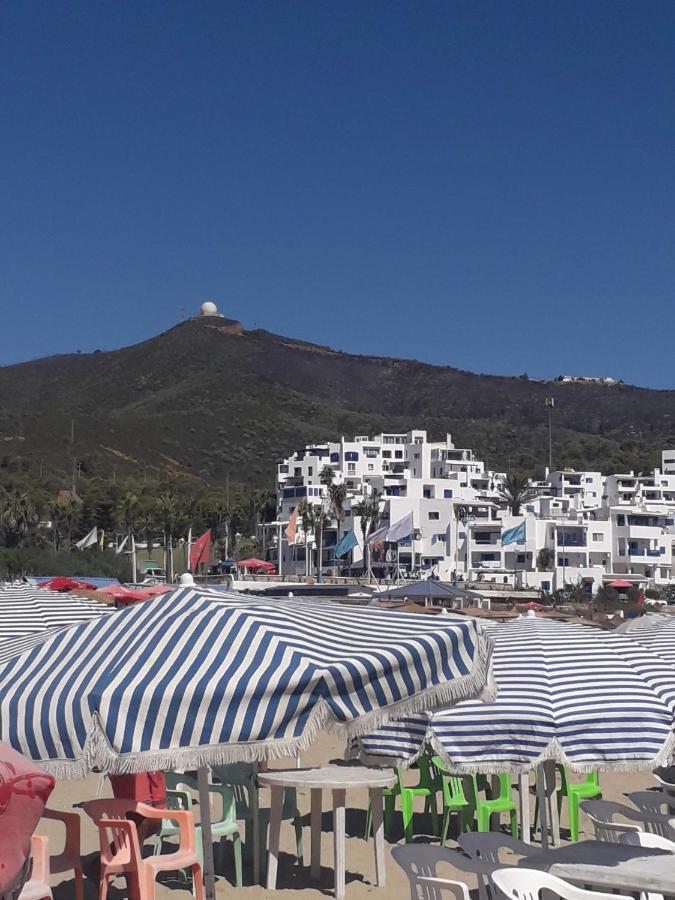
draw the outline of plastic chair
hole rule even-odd
[[[440,780],[432,770],[430,758],[423,756],[417,760],[417,766],[419,773],[419,782],[413,786],[404,785],[402,771],[397,768],[397,785],[392,788],[384,788],[383,793],[385,805],[384,821],[386,833],[390,833],[394,810],[396,796],[400,797],[400,802],[405,843],[411,843],[413,839],[413,807],[415,798],[422,797],[425,801],[424,812],[431,811],[433,833],[438,835],[438,813],[436,795],[441,786]],[[365,837],[369,838],[372,828],[372,811],[369,804],[366,822]]]
[[[463,833],[467,826],[467,815],[470,805],[465,796],[461,777],[450,773],[445,769],[442,760],[437,756],[433,756],[432,764],[437,774],[442,793],[443,815],[440,836],[441,847],[446,844],[449,828],[450,818],[453,813],[458,814],[459,832]]]
[[[128,801],[107,799],[87,802],[82,806],[95,821],[99,829],[101,864],[99,891],[99,900],[106,900],[109,879],[120,874],[130,874],[137,883],[140,900],[155,900],[156,877],[160,872],[190,869],[193,879],[194,892],[197,900],[204,900],[202,869],[197,853],[194,820],[192,814],[188,811],[159,809],[140,802],[132,804]],[[136,822],[123,817],[130,812],[146,819],[160,822],[166,818],[176,821],[179,827],[179,846],[175,852],[143,859]],[[122,814],[117,817],[109,813],[116,809]]]
[[[490,830],[490,821],[493,814],[500,816],[504,813],[508,813],[510,820],[510,825],[512,836],[517,839],[518,832],[517,809],[512,797],[511,776],[507,773],[502,773],[497,776],[499,785],[499,792],[497,797],[487,799],[480,796],[477,779],[475,775],[468,776],[464,782],[465,797],[468,793],[469,808],[466,814],[465,826],[469,826],[472,822],[475,814],[477,819],[478,832],[486,832]]]
[[[64,825],[66,834],[64,848],[60,854],[50,856],[49,863],[50,874],[59,874],[73,870],[75,885],[75,900],[83,900],[83,873],[81,859],[81,821],[78,813],[63,812],[49,809],[45,809],[42,814],[42,818],[58,821]]]
[[[212,771],[221,785],[229,787],[234,795],[237,819],[245,822],[245,851],[248,858],[252,858],[253,832],[256,827],[265,834],[269,825],[270,812],[268,808],[260,808],[258,787],[256,781],[256,769],[252,764],[242,763],[229,764],[212,766]],[[281,820],[292,820],[294,826],[297,860],[302,866],[303,860],[303,835],[302,818],[297,806],[297,794],[293,788],[285,789]],[[266,857],[266,841],[261,840],[259,858],[254,864],[256,876],[261,863],[264,867]]]
[[[467,885],[461,881],[451,880],[437,875],[438,865],[444,863],[454,865],[457,854],[444,848],[421,844],[391,847],[391,854],[396,863],[402,868],[409,882],[411,900],[446,900],[447,893],[455,894],[456,900],[471,900]]]
[[[619,843],[635,846],[662,849],[675,853],[675,842],[656,834],[645,832],[627,832],[619,836]]]
[[[217,795],[221,800],[221,819],[213,819],[211,823],[211,831],[214,844],[214,852],[222,853],[223,846],[222,838],[232,836],[235,870],[235,885],[242,888],[242,865],[241,838],[237,821],[234,793],[229,786],[209,784],[209,793]],[[177,789],[182,786],[198,791],[198,780],[189,774],[166,773],[167,793],[167,805],[169,809],[193,812],[194,801],[191,792]],[[176,836],[180,830],[167,819],[163,819],[158,842],[155,847],[155,853],[160,853],[163,840]],[[196,823],[196,845],[200,863],[203,868],[203,838],[201,825]]]
[[[638,811],[622,804],[604,800],[581,801],[580,808],[588,817],[593,825],[595,837],[599,840],[611,843],[618,843],[622,834],[632,832],[639,832],[643,830],[639,824],[633,824],[640,815]],[[618,815],[630,821],[615,821]]]
[[[45,836],[33,835],[31,839],[31,846],[32,866],[30,879],[24,885],[17,900],[54,900],[49,883],[49,839]]]
[[[579,840],[579,805],[583,800],[602,799],[602,794],[597,771],[589,773],[583,781],[578,782],[570,781],[565,766],[557,764],[556,769],[561,775],[561,784],[557,792],[558,815],[562,813],[563,800],[567,798],[569,824],[570,828],[571,840],[575,842]]]
[[[563,900],[632,900],[624,895],[591,891],[579,888],[557,877],[542,871],[524,868],[504,868],[494,872],[492,877],[495,885],[502,894],[510,900],[539,900],[542,891],[550,892]]]
[[[458,843],[463,852],[473,859],[479,859],[489,863],[501,865],[511,865],[513,861],[513,856],[527,857],[540,849],[511,836],[497,832],[479,833],[473,833],[463,834],[458,837]],[[500,852],[505,850],[509,858],[505,860]]]
[[[662,816],[667,815],[668,800],[664,793],[658,790],[652,791],[638,791],[629,793],[624,795],[638,810],[645,812],[651,815]]]

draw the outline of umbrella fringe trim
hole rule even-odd
[[[451,772],[461,775],[466,774],[497,774],[503,772],[515,775],[525,774],[535,769],[541,763],[552,760],[580,774],[586,774],[599,770],[618,772],[650,771],[657,767],[671,763],[675,754],[675,734],[671,731],[657,754],[648,759],[627,757],[580,762],[568,757],[558,739],[554,738],[536,759],[520,764],[497,760],[482,760],[476,763],[457,763],[453,761],[439,740],[430,729],[427,734],[422,750],[415,756],[416,760],[423,752],[424,744],[429,744]],[[402,764],[405,768],[415,760],[411,759]],[[390,764],[394,765],[396,760],[392,760]]]

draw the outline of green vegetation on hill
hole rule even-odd
[[[68,484],[75,468],[78,487],[95,478],[132,478],[143,484],[181,480],[199,485],[248,484],[272,489],[276,462],[302,444],[358,434],[426,427],[432,439],[451,431],[457,445],[472,447],[491,467],[540,474],[547,459],[546,397],[554,396],[554,465],[610,471],[647,470],[658,464],[660,448],[675,445],[675,392],[648,390],[622,385],[539,383],[520,377],[487,376],[405,360],[350,355],[261,331],[235,333],[228,320],[198,319],[184,323],[144,343],[111,352],[57,356],[0,369],[0,484],[21,477],[50,491]]]

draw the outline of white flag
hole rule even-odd
[[[80,550],[84,550],[92,546],[95,546],[98,542],[98,528],[95,526],[86,536],[75,544],[76,548]]]
[[[127,534],[121,544],[117,547],[116,554],[118,554],[122,553],[128,541],[129,535]]]
[[[414,530],[413,523],[413,516],[412,511],[393,525],[388,531],[386,539],[389,542],[398,542],[411,536]]]

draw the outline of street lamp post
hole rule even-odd
[[[555,398],[551,397],[545,399],[545,405],[548,411],[548,434],[549,442],[548,463],[549,471],[552,471],[552,411],[555,406]]]

